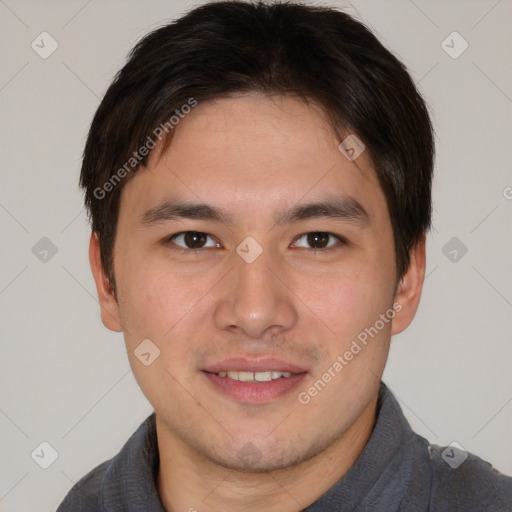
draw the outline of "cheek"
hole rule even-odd
[[[131,346],[140,339],[151,338],[165,351],[171,344],[174,352],[190,345],[189,340],[183,341],[183,329],[188,330],[190,338],[199,326],[197,322],[199,317],[203,318],[207,309],[211,304],[209,297],[211,291],[222,276],[222,272],[205,269],[191,271],[183,266],[171,264],[163,258],[154,258],[147,256],[134,258],[126,261],[119,273],[121,311],[127,344]]]
[[[186,381],[188,368],[191,363],[190,338],[190,320],[197,309],[202,287],[199,278],[194,279],[172,270],[163,264],[147,259],[148,263],[141,261],[134,261],[119,271],[119,282],[123,284],[119,289],[121,312],[123,318],[124,336],[128,355],[134,375],[142,391],[153,406],[158,409],[168,406],[170,396],[183,398],[183,391],[178,383]],[[146,367],[137,356],[138,346],[147,338],[158,347],[158,357]],[[188,336],[183,336],[183,329],[189,327]],[[151,358],[155,349],[150,346]]]
[[[374,323],[390,306],[392,300],[393,284],[393,278],[383,268],[379,261],[364,261],[360,261],[347,266],[336,272],[331,272],[325,276],[302,280],[303,292],[299,295],[305,298],[306,303],[324,322],[334,334],[338,340],[346,340],[355,336],[364,328]]]
[[[163,265],[148,259],[144,261],[129,262],[118,272],[119,278],[119,295],[122,315],[124,319],[124,326],[132,339],[132,335],[160,339],[166,335],[176,322],[185,315],[190,309],[195,297],[194,287],[190,280],[176,272],[172,272]]]

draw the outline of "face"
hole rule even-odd
[[[153,155],[147,168],[139,170],[122,192],[114,255],[117,301],[99,288],[104,323],[111,329],[123,331],[134,376],[156,412],[158,424],[173,441],[226,468],[265,471],[290,467],[314,456],[343,437],[376,397],[392,334],[407,326],[417,306],[408,287],[396,289],[395,258],[392,228],[384,196],[366,151],[352,162],[338,148],[339,142],[319,110],[293,98],[250,94],[199,104],[176,128],[170,148],[162,155]],[[101,282],[101,268],[93,262],[97,283]],[[91,243],[92,259],[97,262],[97,244]]]

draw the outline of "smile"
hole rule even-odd
[[[255,383],[260,382],[266,382],[283,378],[289,378],[292,374],[289,372],[278,371],[270,370],[265,371],[252,372],[246,371],[221,371],[217,373],[218,376],[238,381],[247,382],[251,382]]]

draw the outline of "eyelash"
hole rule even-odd
[[[164,239],[164,243],[169,244],[174,244],[172,250],[184,253],[198,253],[206,249],[216,248],[214,247],[203,247],[194,249],[192,248],[186,248],[176,245],[173,240],[182,235],[185,235],[189,233],[195,233],[201,235],[205,235],[208,237],[213,239],[213,237],[207,233],[195,231],[182,231],[169,236]],[[330,237],[337,239],[338,243],[324,248],[308,248],[312,251],[319,252],[327,252],[339,248],[340,246],[347,245],[347,240],[340,236],[330,232],[320,231],[310,231],[300,235],[296,238],[294,243],[306,236],[310,234],[318,234],[327,235]]]

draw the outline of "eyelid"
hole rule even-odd
[[[216,240],[214,236],[208,233],[194,230],[184,230],[165,237],[164,243],[171,243],[175,246],[175,250],[186,252],[192,252],[197,253],[205,249],[217,248],[222,245]],[[183,247],[175,243],[174,239],[179,236],[184,235],[191,232],[198,233],[204,235],[208,238],[211,238],[216,243],[215,247],[210,246],[198,248],[196,249]],[[320,249],[310,248],[305,248],[317,252],[326,251],[337,248],[341,245],[345,245],[349,243],[343,236],[331,232],[319,230],[310,230],[301,234],[294,239],[292,246],[296,244],[298,240],[312,233],[322,233],[336,239],[338,243]]]
[[[217,247],[221,245],[211,234],[204,232],[193,230],[184,230],[186,231],[181,231],[168,236],[164,240],[165,243],[171,243],[175,245],[177,250],[181,250],[187,252],[198,252],[204,249],[208,249]],[[195,249],[191,248],[183,247],[175,243],[174,239],[178,237],[192,232],[197,233],[204,235],[208,238],[211,238],[214,242],[216,244],[215,247],[209,246]]]
[[[345,245],[349,242],[343,237],[334,233],[328,231],[314,230],[310,230],[295,238],[294,244],[299,240],[305,236],[312,233],[320,233],[325,234],[336,239],[337,239],[338,243],[327,247],[318,249],[310,248],[309,249],[316,252],[327,251],[331,249],[335,249],[341,245]],[[303,247],[298,247],[301,248]]]

